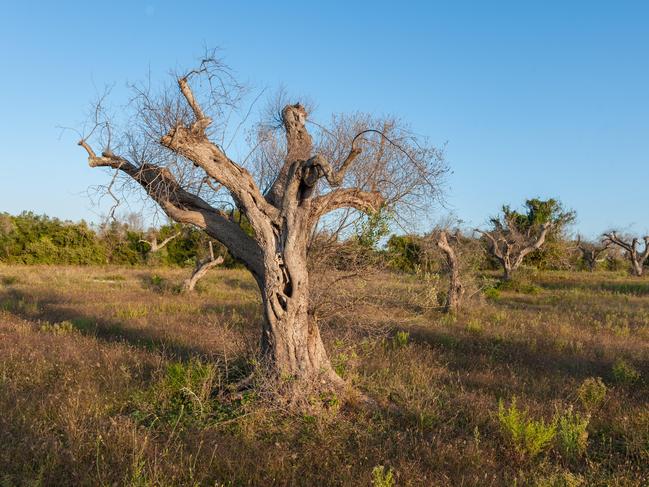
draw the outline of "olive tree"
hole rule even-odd
[[[591,242],[582,240],[580,235],[578,235],[576,247],[580,252],[584,263],[590,272],[594,271],[598,262],[602,260],[602,256],[607,252],[611,244],[608,240],[604,240],[601,242]]]
[[[554,199],[542,200],[534,198],[526,201],[524,213],[513,210],[507,205],[503,206],[501,214],[491,219],[492,229],[487,231],[476,229],[486,240],[490,254],[499,262],[503,269],[503,279],[510,280],[513,272],[520,267],[526,256],[539,249],[543,246],[550,235],[558,236],[566,226],[575,220],[575,212],[564,210],[560,202]]]
[[[175,82],[156,93],[152,89],[135,87],[133,97],[122,113],[120,125],[97,108],[94,129],[78,143],[86,150],[90,167],[114,170],[112,185],[124,177],[142,187],[148,196],[174,221],[199,228],[224,245],[251,273],[260,288],[264,319],[261,328],[261,357],[275,378],[290,378],[295,390],[308,383],[329,387],[341,385],[341,380],[332,368],[317,325],[309,316],[309,276],[307,264],[308,241],[318,223],[339,211],[373,212],[388,206],[405,215],[407,208],[428,209],[431,195],[437,195],[441,178],[446,171],[441,151],[420,140],[396,119],[385,120],[359,114],[334,117],[328,127],[309,123],[309,112],[301,103],[285,104],[277,118],[278,124],[270,129],[262,125],[251,138],[252,154],[237,162],[226,149],[225,126],[231,113],[241,102],[239,87],[228,69],[213,57],[208,57],[195,69],[176,77]],[[252,232],[245,232],[234,214],[244,217]],[[318,127],[313,135],[309,126]],[[266,170],[258,170],[263,161]]]
[[[604,241],[610,245],[614,245],[624,250],[627,257],[631,263],[633,276],[642,276],[645,262],[649,257],[649,236],[642,237],[644,244],[644,248],[641,252],[639,247],[640,239],[635,237],[628,237],[620,236],[615,230],[604,234],[603,233]]]

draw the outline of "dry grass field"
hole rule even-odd
[[[649,281],[612,273],[543,273],[521,289],[493,290],[454,320],[424,306],[428,289],[415,278],[388,274],[370,280],[339,283],[337,307],[329,305],[320,316],[324,339],[337,371],[380,405],[371,410],[336,397],[314,397],[312,410],[287,410],[268,400],[262,386],[241,394],[228,394],[228,386],[253,367],[259,332],[260,300],[253,280],[242,270],[216,270],[199,284],[200,292],[188,297],[174,291],[187,270],[0,266],[0,485],[259,486],[283,485],[516,486],[649,486]]]

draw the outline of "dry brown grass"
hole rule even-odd
[[[386,408],[381,411],[369,411],[342,404],[339,397],[314,398],[314,404],[327,404],[314,413],[285,411],[253,391],[234,400],[219,393],[251,366],[258,339],[260,304],[253,280],[242,270],[216,270],[202,282],[202,292],[188,297],[174,291],[185,275],[183,270],[49,267],[0,267],[0,485],[371,485],[373,467],[381,465],[393,470],[397,485],[646,485],[649,480],[649,281],[607,273],[547,273],[537,276],[528,294],[503,290],[454,319],[439,314],[424,303],[426,291],[414,278],[385,274],[368,282],[352,281],[340,283],[341,306],[335,314],[320,315],[327,347],[339,373]],[[533,459],[517,452],[498,422],[498,402],[516,396],[518,406],[535,418],[550,418],[569,407],[586,414],[577,390],[589,377],[601,377],[609,389],[603,402],[592,409],[585,454],[567,459],[555,445]],[[637,381],[612,367],[621,361],[641,375]],[[394,338],[396,331],[409,331],[409,337]]]

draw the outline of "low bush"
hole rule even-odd
[[[586,379],[580,386],[578,390],[578,396],[583,407],[588,411],[593,411],[599,407],[603,402],[607,393],[607,388],[606,386],[600,377],[592,377]]]
[[[528,458],[533,458],[549,448],[550,448],[557,432],[557,422],[555,417],[550,423],[546,423],[543,419],[537,420],[530,418],[527,411],[518,410],[515,396],[511,401],[509,408],[505,408],[504,403],[501,399],[499,403],[498,417],[500,425],[505,437],[510,441],[515,450],[520,456]]]
[[[558,426],[557,437],[559,449],[563,457],[568,460],[573,461],[579,458],[585,453],[588,443],[588,433],[587,428],[590,421],[590,414],[583,415],[573,410],[571,405],[558,419]]]
[[[617,359],[612,368],[612,372],[613,378],[617,383],[622,384],[633,384],[640,378],[640,374],[633,366],[623,359]]]

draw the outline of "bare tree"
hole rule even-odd
[[[220,242],[252,272],[261,292],[264,315],[260,352],[276,378],[293,378],[285,383],[297,392],[308,382],[324,387],[341,386],[342,381],[332,368],[316,323],[308,317],[309,287],[307,252],[309,238],[318,222],[329,213],[348,208],[362,212],[375,211],[384,206],[396,208],[425,207],[431,195],[438,195],[440,178],[446,171],[441,152],[414,137],[408,130],[395,125],[383,134],[384,125],[338,124],[331,130],[324,130],[316,143],[307,129],[308,112],[301,104],[286,105],[281,112],[281,130],[285,137],[283,159],[266,192],[262,191],[253,174],[241,163],[237,163],[226,153],[224,137],[219,141],[229,109],[237,103],[236,85],[223,65],[210,56],[194,70],[177,78],[177,91],[170,87],[155,97],[149,89],[138,89],[130,105],[131,112],[122,130],[118,131],[110,121],[101,118],[90,137],[83,137],[79,143],[87,152],[90,166],[114,169],[139,184],[170,218],[180,223],[193,225]],[[249,223],[252,235],[245,232],[220,203],[225,197]],[[101,144],[104,149],[99,156],[91,146]],[[223,119],[215,124],[211,115]],[[264,145],[258,140],[253,144],[257,147]]]
[[[558,235],[563,229],[567,225],[576,219],[574,211],[565,211],[559,201],[554,199],[542,200],[535,198],[526,201],[526,213],[520,213],[506,205],[502,209],[502,215],[491,219],[493,229],[489,231],[475,230],[485,237],[490,254],[503,266],[503,279],[510,280],[513,272],[519,268],[526,256],[542,247],[551,233]]]
[[[444,310],[448,313],[456,313],[460,310],[461,303],[465,290],[460,278],[460,263],[454,249],[449,243],[447,232],[446,230],[440,230],[436,244],[445,255],[447,264],[449,271],[449,287]],[[457,239],[457,234],[451,237]]]
[[[639,247],[640,239],[636,237],[620,237],[615,230],[610,232],[602,234],[605,240],[609,245],[616,245],[625,251],[627,257],[630,261],[632,266],[632,273],[636,276],[642,276],[645,262],[649,256],[649,236],[642,237],[644,244],[644,248],[642,252],[640,252]]]
[[[194,270],[190,278],[186,279],[183,284],[183,289],[188,292],[193,291],[198,281],[207,274],[208,271],[214,267],[223,263],[225,259],[221,256],[215,259],[212,242],[208,241],[209,249],[209,255],[204,259],[199,259],[197,256],[197,262]]]
[[[610,246],[610,242],[606,241],[600,242],[601,243],[593,242],[583,241],[580,235],[578,235],[576,247],[581,253],[582,259],[587,266],[590,273],[594,271],[598,262],[602,260],[601,256],[603,256]]]
[[[145,243],[150,246],[150,252],[154,253],[159,251],[163,248],[170,242],[182,233],[178,232],[165,239],[159,244],[155,235],[149,240],[140,239],[139,242]]]
[[[525,256],[541,247],[545,241],[547,235],[552,226],[548,221],[538,227],[534,232],[530,231],[522,233],[512,229],[506,229],[491,231],[489,232],[475,229],[486,238],[489,244],[489,251],[499,262],[503,268],[503,278],[507,280],[511,279],[513,271],[519,268],[522,263]]]

